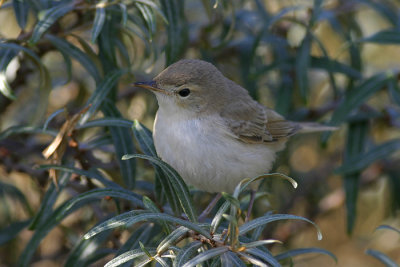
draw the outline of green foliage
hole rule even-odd
[[[275,173],[244,180],[233,194],[223,193],[223,199],[209,218],[201,222],[198,215],[202,207],[194,198],[198,194],[186,185],[178,173],[170,166],[157,157],[150,130],[136,120],[125,119],[128,113],[124,108],[132,96],[142,93],[125,86],[143,77],[152,69],[161,69],[184,57],[196,57],[212,62],[245,87],[255,99],[274,103],[277,111],[293,120],[325,121],[342,129],[340,133],[343,146],[334,145],[334,153],[342,155],[342,163],[333,162],[331,168],[343,177],[346,200],[348,233],[353,231],[357,217],[356,203],[360,191],[361,175],[373,164],[379,165],[380,176],[390,176],[395,207],[400,207],[400,186],[396,157],[400,144],[399,137],[376,138],[375,128],[398,131],[400,99],[398,68],[379,70],[370,68],[364,55],[368,46],[400,45],[398,4],[391,1],[358,0],[339,8],[345,1],[337,1],[337,8],[321,0],[314,0],[311,5],[281,6],[274,8],[266,1],[212,1],[146,0],[96,1],[14,0],[0,2],[0,14],[14,14],[20,33],[0,33],[0,166],[6,173],[20,171],[30,176],[29,190],[21,190],[10,181],[0,183],[0,244],[11,251],[23,251],[17,257],[19,266],[28,266],[34,261],[40,244],[55,227],[63,229],[70,251],[64,262],[66,266],[85,266],[113,255],[107,266],[156,264],[163,266],[270,266],[279,266],[293,256],[308,253],[333,254],[320,248],[300,248],[277,254],[269,248],[277,241],[264,236],[267,223],[286,219],[304,221],[316,227],[319,239],[321,234],[318,227],[310,219],[288,214],[254,214],[254,218],[244,222],[244,214],[249,198],[245,189],[255,181],[277,176],[297,185],[291,177]],[[367,35],[355,15],[361,9],[373,10],[387,22],[387,27]],[[316,73],[326,75],[328,96],[315,108],[313,84]],[[75,98],[61,107],[56,107],[49,101],[59,88],[78,88]],[[343,42],[338,52],[332,52],[328,44],[318,32],[319,27],[327,27]],[[33,233],[24,249],[15,250],[11,246],[27,229]],[[379,251],[367,250],[368,254],[391,266],[391,260]],[[73,227],[66,222],[71,213],[80,219]],[[291,30],[295,25],[299,36],[297,42],[290,40]],[[320,142],[330,147],[331,134],[325,134]],[[40,206],[29,202],[32,191],[40,200]],[[23,208],[18,217],[14,208],[17,203]],[[387,95],[386,105],[377,105]],[[16,265],[15,259],[4,264]],[[199,9],[203,12],[201,17],[195,14]],[[126,234],[125,239],[113,235]],[[153,112],[149,103],[148,114]],[[265,87],[270,94],[265,97]],[[47,154],[41,152],[48,146]]]

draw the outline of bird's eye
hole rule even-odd
[[[187,97],[190,93],[190,89],[186,88],[183,89],[178,92],[178,94],[182,97]]]

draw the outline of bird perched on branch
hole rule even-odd
[[[151,90],[156,95],[159,106],[154,125],[153,137],[156,150],[160,158],[177,170],[186,183],[208,192],[227,192],[232,193],[237,184],[245,178],[251,178],[270,172],[277,152],[283,149],[288,138],[296,133],[333,130],[335,128],[311,123],[301,123],[285,120],[283,116],[253,100],[245,89],[226,77],[213,65],[201,60],[184,59],[169,66],[151,81],[135,83],[136,86]]]

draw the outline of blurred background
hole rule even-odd
[[[299,215],[312,220],[319,225],[324,236],[322,241],[317,240],[315,230],[302,223],[290,222],[277,224],[265,231],[264,236],[281,240],[285,244],[271,247],[273,254],[294,248],[319,247],[331,251],[338,259],[338,264],[324,255],[294,257],[295,266],[383,266],[379,260],[369,254],[376,250],[400,264],[400,236],[395,230],[375,228],[387,224],[400,230],[400,89],[400,2],[396,0],[309,0],[259,0],[209,1],[187,0],[58,1],[31,0],[27,1],[1,1],[0,20],[0,226],[0,266],[14,266],[27,250],[33,249],[29,266],[63,266],[77,240],[113,207],[106,198],[79,209],[46,234],[38,247],[26,248],[34,233],[27,228],[41,210],[41,205],[54,176],[51,172],[36,168],[42,164],[68,162],[79,168],[97,167],[116,181],[138,192],[146,192],[145,183],[153,180],[154,172],[148,163],[137,160],[133,173],[124,173],[125,164],[118,159],[127,151],[118,148],[114,136],[105,128],[84,128],[75,117],[88,103],[95,103],[88,111],[93,118],[116,117],[139,121],[151,130],[157,108],[156,99],[151,93],[131,86],[131,82],[150,80],[168,65],[182,58],[196,58],[212,62],[228,77],[246,88],[255,99],[293,121],[315,121],[338,126],[338,130],[331,134],[307,134],[292,138],[284,151],[280,153],[273,170],[293,177],[300,185],[295,191],[284,181],[272,178],[262,183],[262,191],[255,204],[254,217],[269,211]],[[54,207],[94,186],[75,173],[54,200]],[[61,131],[61,149],[56,149],[45,158],[41,153]],[[201,210],[212,198],[194,190],[195,201]],[[101,244],[102,248],[115,249],[124,233]],[[128,144],[132,151],[138,149],[131,132],[123,137],[133,140]],[[100,110],[91,109],[96,105],[95,99],[107,99]],[[101,267],[102,260],[92,264]],[[136,179],[136,187],[128,182]]]

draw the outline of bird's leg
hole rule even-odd
[[[256,192],[255,190],[251,189],[250,194],[250,199],[248,208],[245,220],[245,222],[248,222],[250,218],[253,206],[255,200],[255,196]]]
[[[220,199],[222,196],[222,194],[220,193],[218,193],[209,204],[206,208],[201,214],[198,219],[200,222],[204,220],[214,207]]]

